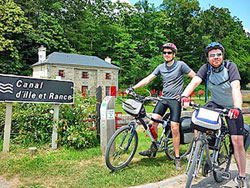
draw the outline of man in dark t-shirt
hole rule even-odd
[[[163,116],[169,107],[170,113],[171,129],[173,137],[173,142],[175,153],[175,164],[177,171],[182,169],[180,161],[179,149],[180,139],[179,125],[181,110],[180,100],[180,96],[183,90],[183,86],[184,82],[183,77],[186,73],[189,77],[193,78],[195,75],[194,70],[193,72],[185,62],[173,60],[177,51],[176,46],[172,43],[167,43],[162,46],[163,52],[163,57],[165,62],[161,64],[148,76],[131,88],[127,89],[127,92],[134,89],[142,87],[149,83],[159,75],[161,75],[163,82],[163,89],[162,100],[158,102],[153,112],[152,118],[161,120]],[[141,155],[151,157],[156,155],[156,151],[152,151],[152,145],[150,149],[139,153]],[[152,132],[156,133],[156,138],[153,138],[157,140],[157,128],[158,122],[151,121],[149,127]]]
[[[239,72],[235,63],[228,61],[223,61],[224,55],[224,48],[220,43],[214,42],[206,47],[205,51],[207,58],[208,63],[202,66],[195,76],[183,92],[181,102],[184,106],[190,100],[187,98],[202,81],[206,82],[211,93],[211,101],[204,106],[208,106],[218,108],[228,108],[230,109],[228,117],[226,119],[233,144],[234,152],[239,174],[234,180],[239,185],[237,186],[247,188],[246,181],[246,176],[245,172],[246,164],[246,156],[244,146],[244,141],[243,134],[244,124],[243,117],[241,112],[242,104],[242,97],[240,89],[240,82],[241,78]]]

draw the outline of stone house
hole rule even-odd
[[[58,79],[65,80],[70,80],[74,82],[75,86],[75,92],[81,91],[84,96],[87,92],[89,95],[96,96],[96,88],[100,86],[102,87],[102,92],[103,96],[116,96],[118,89],[118,77],[119,67],[111,64],[111,59],[107,57],[105,61],[95,56],[91,56],[74,54],[54,52],[46,57],[46,48],[42,46],[38,50],[38,62],[32,65],[33,71],[33,77],[40,78]]]

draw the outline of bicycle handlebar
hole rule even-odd
[[[208,107],[204,107],[206,108],[220,113],[221,116],[228,116],[229,110],[230,109],[224,108],[225,109],[216,108]],[[202,107],[202,105],[198,104],[195,103],[191,101],[189,104],[191,108],[192,107],[194,109],[198,109]]]
[[[148,96],[147,97],[141,96],[137,94],[133,91],[128,93],[129,94],[135,98],[136,99],[142,102],[149,101],[159,101],[163,99],[161,99],[156,97]]]

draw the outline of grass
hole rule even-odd
[[[150,144],[150,140],[143,131],[139,131],[139,142],[136,154],[129,166],[112,174],[108,168],[107,168],[99,147],[82,150],[77,150],[61,148],[57,150],[53,150],[45,146],[37,146],[38,150],[33,157],[28,149],[29,148],[11,144],[10,153],[0,153],[0,176],[4,177],[15,185],[13,187],[34,187],[38,188],[49,187],[58,187],[62,188],[75,187],[91,188],[126,187],[160,181],[164,179],[184,173],[184,171],[178,172],[174,169],[173,161],[168,160],[164,152],[157,153],[157,158],[146,158],[139,156],[138,152],[147,148]],[[244,119],[250,124],[250,117],[248,116]],[[183,161],[184,170],[186,166],[186,161]],[[250,155],[250,148],[248,152]]]
[[[8,153],[0,153],[0,175],[11,181],[18,176],[18,180],[15,184],[15,187],[60,187],[89,187],[87,188],[98,187],[125,187],[147,183],[159,181],[172,176],[180,174],[184,172],[176,172],[172,161],[167,160],[166,156],[163,152],[158,154],[156,158],[149,159],[139,156],[138,151],[148,148],[150,141],[145,132],[139,132],[139,144],[137,152],[130,165],[126,168],[112,174],[106,166],[99,147],[83,150],[77,150],[61,148],[57,150],[52,150],[43,146],[38,146],[38,152],[32,157],[28,148],[21,147],[17,145],[11,145],[10,152]]]
[[[153,182],[157,182],[176,175],[183,174],[186,166],[187,162],[183,160],[183,171],[179,172],[176,171],[172,161],[168,160],[164,152],[158,153],[156,158],[146,158],[139,156],[138,152],[147,149],[150,144],[150,140],[143,131],[139,131],[139,142],[137,151],[132,161],[127,167],[112,174],[105,164],[104,158],[101,154],[100,147],[90,148],[92,149],[79,150],[60,148],[54,151],[47,146],[37,146],[38,150],[33,157],[28,148],[18,145],[10,144],[10,153],[4,153],[0,152],[0,176],[5,178],[10,181],[13,187],[25,188],[28,187],[36,188],[53,187],[68,188],[72,187],[91,188],[126,187],[149,183]],[[250,124],[250,115],[245,116],[245,122]],[[154,106],[146,107],[147,112],[152,112]],[[122,106],[116,105],[116,111],[120,111],[121,107]],[[2,150],[3,142],[0,138],[0,150]],[[250,154],[250,147],[247,152]]]

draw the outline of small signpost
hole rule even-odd
[[[106,96],[103,101],[101,105],[100,114],[101,112],[101,117],[100,124],[101,122],[100,129],[101,147],[102,154],[104,155],[105,153],[106,147],[108,143],[109,140],[114,133],[115,131],[115,97],[113,96]],[[115,149],[115,147],[113,145],[112,151],[116,150]]]
[[[11,127],[12,106],[12,102],[24,102],[51,103],[55,103],[54,110],[54,120],[58,123],[59,111],[59,104],[65,103],[68,104],[72,104],[74,99],[73,92],[74,87],[74,83],[71,81],[52,80],[46,79],[39,79],[35,78],[18,76],[14,75],[6,75],[0,74],[0,102],[6,102],[6,112],[4,134],[4,141],[3,152],[9,152],[9,146]],[[57,148],[56,140],[57,142],[57,129],[56,131],[57,124],[53,126],[52,143],[52,148],[55,149]]]

